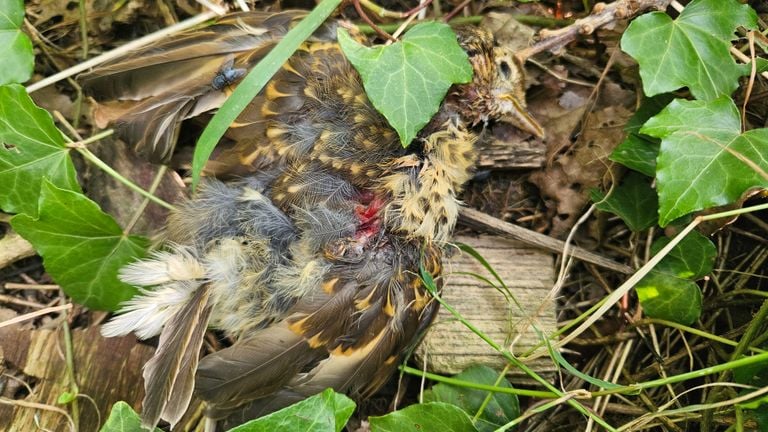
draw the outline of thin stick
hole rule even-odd
[[[43,304],[22,299],[17,298],[13,296],[3,295],[5,294],[0,294],[0,303],[7,303],[39,309],[47,307]]]
[[[44,315],[55,312],[57,312],[71,309],[73,304],[69,303],[64,305],[47,308],[32,312],[22,315],[16,317],[2,322],[0,322],[0,328],[12,325]]]
[[[60,289],[60,286],[56,284],[33,284],[11,283],[9,282],[4,285],[4,289],[13,290],[11,289],[20,290],[25,290],[29,289],[34,290],[56,290]]]

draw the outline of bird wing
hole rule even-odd
[[[95,108],[99,124],[115,123],[118,136],[135,147],[136,151],[154,162],[167,162],[171,157],[181,121],[218,108],[226,99],[228,88],[260,61],[306,13],[296,11],[278,13],[265,13],[251,12],[230,14],[218,20],[211,26],[182,33],[157,44],[128,54],[78,77],[88,95],[93,97],[103,108]],[[336,36],[328,25],[315,32],[312,41]]]
[[[410,345],[415,343],[436,312],[436,304],[429,301],[418,275],[419,249],[415,244],[394,245],[400,240],[392,238],[356,257],[356,263],[337,261],[327,273],[321,285],[298,301],[291,310],[288,318],[236,342],[233,346],[207,356],[200,362],[195,384],[196,394],[207,402],[207,415],[234,424],[272,412],[330,387],[360,397],[366,397],[378,390],[389,377]]]

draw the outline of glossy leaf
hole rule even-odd
[[[21,213],[10,220],[13,229],[30,242],[44,259],[45,269],[72,299],[92,309],[115,310],[120,302],[127,300],[137,292],[135,288],[119,281],[117,277],[118,269],[126,264],[144,256],[149,243],[148,239],[136,236],[126,236],[112,217],[102,212],[96,204],[80,193],[61,189],[44,179],[40,196],[38,218]]]
[[[696,321],[701,314],[702,300],[702,292],[696,283],[690,280],[682,279],[656,271],[652,271],[638,283],[635,288],[646,315],[651,317],[673,321],[685,325],[689,325]]]
[[[723,97],[712,101],[695,101],[675,100],[659,114],[649,120],[641,130],[642,133],[661,138],[662,142],[657,162],[657,187],[659,198],[659,225],[664,226],[673,220],[688,213],[711,207],[724,205],[737,201],[748,189],[768,186],[768,129],[756,129],[741,133],[740,114],[731,98]]]
[[[70,190],[79,191],[76,174],[62,135],[55,126],[49,113],[35,105],[24,88],[18,85],[0,86],[0,208],[7,212],[33,215],[37,214],[38,198],[43,177],[54,183],[57,187]]]
[[[369,417],[370,432],[424,432],[429,431],[452,432],[473,432],[477,430],[473,425],[470,417],[460,408],[451,404],[439,402],[430,402],[421,404],[411,405],[401,410],[395,411],[380,417]]]
[[[147,430],[142,428],[140,416],[134,411],[130,405],[123,401],[118,401],[113,405],[108,418],[100,430],[100,432],[147,432]],[[154,432],[163,432],[158,427],[154,428]]]
[[[424,393],[424,402],[443,402],[458,406],[470,416],[474,416],[490,393],[490,400],[474,425],[479,432],[492,431],[517,418],[520,414],[520,408],[517,396],[513,394],[501,393],[496,393],[443,383],[438,383]],[[500,373],[486,366],[477,365],[469,368],[454,377],[459,380],[505,388],[514,388],[505,378],[496,383]]]
[[[625,140],[616,147],[610,156],[611,160],[622,164],[649,177],[655,177],[656,161],[659,152],[660,140],[640,133],[640,129],[649,118],[659,113],[674,97],[667,93],[645,99],[625,127],[627,134]]]
[[[702,300],[701,290],[694,281],[711,273],[717,253],[715,245],[706,237],[699,233],[694,231],[675,246],[648,275],[641,280],[636,286],[638,297],[647,315],[651,317],[670,320],[688,325],[697,320],[701,312]],[[666,238],[660,238],[651,245],[651,251],[654,255],[672,240]]]
[[[756,14],[752,8],[735,0],[695,0],[688,4],[678,18],[673,20],[664,12],[653,12],[634,19],[621,38],[621,48],[638,61],[645,94],[651,96],[676,90],[682,87],[688,87],[695,97],[702,100],[711,100],[731,93],[738,87],[738,78],[750,71],[747,67],[737,64],[729,52],[736,28],[740,26],[751,29],[756,28]]]
[[[715,259],[717,256],[717,250],[713,242],[703,235],[694,231],[685,237],[677,246],[673,248],[661,262],[657,265],[655,269],[664,273],[672,274],[677,277],[694,280],[698,280],[711,273],[713,269]],[[671,241],[669,238],[663,237],[656,240],[651,247],[651,253],[654,255]]]
[[[30,39],[21,29],[24,18],[24,4],[22,0],[0,0],[0,59],[4,59],[0,71],[0,84],[17,83],[27,81],[31,76],[34,65],[33,47]]]
[[[331,389],[326,389],[325,391],[288,407],[268,415],[251,421],[232,429],[228,432],[264,432],[281,431],[304,432],[340,432],[354,411],[355,403],[345,395],[336,393]]]
[[[593,189],[591,196],[598,209],[618,215],[632,231],[638,232],[656,225],[658,210],[658,199],[655,192],[651,186],[651,179],[639,173],[629,172],[620,185],[615,187],[607,198],[604,193]]]
[[[377,110],[381,112],[398,133],[403,147],[407,146],[438,110],[442,101],[452,84],[470,82],[473,71],[466,53],[461,49],[452,30],[445,23],[429,22],[418,24],[410,29],[399,41],[387,46],[366,47],[355,42],[344,29],[339,29],[338,36],[342,50],[361,76],[367,95]]]

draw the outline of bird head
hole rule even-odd
[[[497,45],[493,36],[489,31],[475,27],[465,27],[457,30],[458,41],[467,54],[474,71],[472,82],[456,86],[452,96],[456,104],[456,108],[460,115],[471,124],[475,125],[494,120],[508,123],[537,137],[544,137],[544,131],[538,123],[527,111],[525,99],[525,77],[522,62],[508,49]]]

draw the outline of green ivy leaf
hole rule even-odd
[[[651,317],[673,321],[685,325],[690,325],[698,319],[701,313],[702,301],[701,290],[695,282],[686,279],[682,279],[656,271],[651,271],[635,287],[639,299],[646,314]]]
[[[229,430],[229,432],[270,432],[274,431],[317,432],[340,432],[354,411],[355,403],[345,395],[336,393],[331,389],[327,389],[321,393],[306,399],[288,407],[263,417],[253,420],[235,428]]]
[[[697,99],[710,100],[732,93],[738,87],[738,78],[748,72],[748,68],[737,64],[729,52],[735,29],[740,26],[750,29],[756,28],[756,14],[751,7],[736,0],[695,0],[688,4],[678,18],[674,21],[664,12],[648,13],[634,20],[627,29],[621,39],[622,49],[636,59],[639,64],[645,94],[649,96],[672,91],[687,86]]]
[[[31,76],[34,64],[33,46],[28,36],[20,30],[24,17],[24,4],[22,0],[0,0],[0,57],[3,61],[3,65],[0,69],[0,85],[27,81]]]
[[[423,432],[430,431],[453,432],[473,432],[477,430],[473,425],[471,418],[460,408],[451,404],[438,402],[411,405],[405,408],[379,417],[369,417],[371,432]]]
[[[47,177],[52,183],[61,188],[76,191],[80,190],[73,164],[61,133],[55,126],[49,113],[35,105],[22,86],[14,85],[0,86],[0,208],[7,212],[37,215],[38,198],[43,177]]]
[[[664,258],[655,268],[655,270],[681,278],[696,280],[700,279],[712,272],[715,259],[717,256],[717,250],[713,242],[703,235],[694,231],[689,234],[675,247]],[[663,237],[656,240],[651,246],[651,253],[654,255],[671,241],[669,238]]]
[[[382,113],[399,135],[401,143],[405,148],[435,114],[451,85],[455,83],[468,83],[472,78],[473,70],[466,53],[460,47],[453,32],[447,24],[434,22],[416,24],[399,41],[387,46],[366,47],[355,42],[344,29],[339,28],[338,37],[342,50],[361,76],[367,95],[378,111]]]
[[[135,294],[136,288],[119,281],[117,275],[118,269],[126,264],[144,256],[149,243],[146,238],[135,236],[126,236],[112,217],[102,212],[96,204],[80,193],[61,189],[44,179],[40,195],[39,211],[37,219],[24,213],[11,218],[12,228],[30,242],[43,258],[46,270],[68,295],[81,304],[93,309],[115,310],[120,302],[127,300]]]
[[[642,174],[631,172],[623,180],[620,186],[615,187],[611,194],[606,198],[604,193],[597,190],[591,190],[591,198],[598,209],[618,215],[632,231],[637,232],[644,230],[656,225],[658,210],[658,201],[655,191],[652,189],[650,179]]]
[[[675,100],[659,114],[646,123],[641,132],[661,139],[662,143],[657,161],[657,187],[659,198],[659,225],[664,226],[678,217],[701,209],[729,204],[739,199],[748,189],[768,186],[768,161],[765,157],[768,152],[768,129],[757,129],[742,133],[738,108],[730,98],[723,97],[712,101],[695,101]]]
[[[692,232],[674,247],[649,274],[640,281],[636,286],[638,297],[647,315],[651,317],[669,320],[688,325],[696,321],[701,314],[702,298],[701,290],[694,281],[711,273],[717,253],[716,247],[708,238],[697,232]],[[659,238],[651,245],[651,251],[654,255],[672,240],[666,238]]]
[[[99,432],[147,432],[147,430],[142,428],[140,416],[134,411],[130,405],[123,401],[118,401],[113,405],[108,418]],[[162,429],[156,427],[152,432],[162,432]]]
[[[442,383],[438,383],[424,393],[424,402],[445,402],[459,407],[472,417],[477,412],[490,392]],[[493,431],[520,416],[520,408],[517,396],[513,394],[499,393],[490,393],[491,398],[475,425],[479,432]],[[453,378],[463,381],[512,389],[513,387],[506,378],[496,383],[500,373],[486,366],[478,365],[468,368]]]
[[[659,113],[675,97],[671,94],[666,93],[649,98],[645,98],[639,108],[626,124],[625,129],[627,136],[624,141],[617,146],[610,156],[611,160],[622,164],[649,177],[655,177],[656,161],[660,144],[660,140],[640,133],[640,129],[649,118]]]

